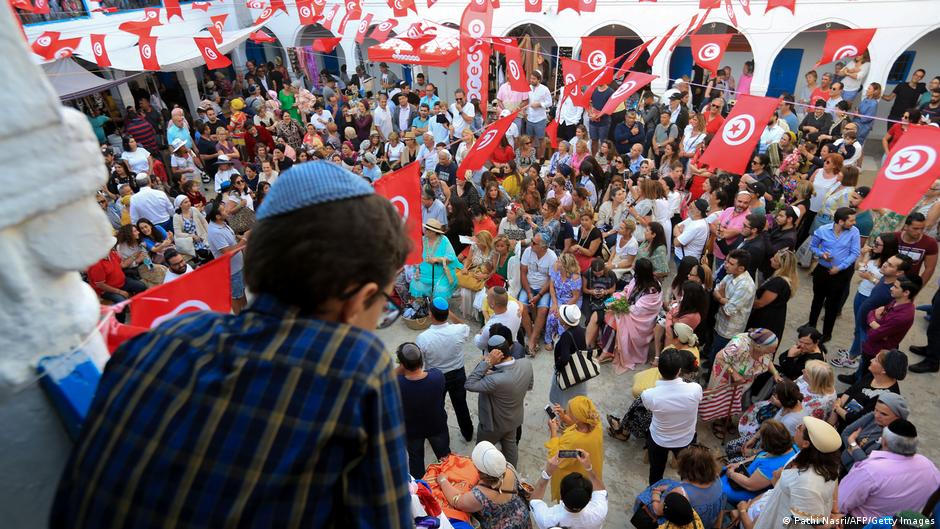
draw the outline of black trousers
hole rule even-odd
[[[660,446],[653,440],[651,435],[647,435],[646,442],[646,446],[648,453],[650,466],[648,480],[650,486],[663,478],[664,473],[668,457],[670,451],[676,456],[689,445],[672,448],[668,448]],[[695,440],[693,437],[693,444]]]
[[[822,332],[825,338],[831,338],[836,319],[841,309],[844,300],[843,295],[846,284],[850,282],[854,273],[854,267],[850,267],[835,274],[830,274],[829,269],[818,264],[812,273],[813,283],[813,296],[808,325],[816,327],[821,311],[825,307],[825,314]]]
[[[412,476],[416,479],[420,479],[424,476],[426,469],[424,458],[425,452],[425,440],[430,442],[432,450],[437,458],[440,459],[446,456],[450,453],[449,440],[449,431],[446,429],[440,433],[426,437],[408,437],[406,441],[408,457],[409,457],[409,470]]]
[[[940,290],[932,297],[932,310],[931,317],[926,330],[927,342],[926,347],[927,353],[925,358],[935,364],[940,365]]]
[[[448,394],[456,415],[461,434],[466,441],[473,439],[474,427],[466,401],[466,392],[465,388],[466,376],[464,367],[450,371],[444,374],[445,382],[445,389]]]

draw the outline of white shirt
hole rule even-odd
[[[422,167],[424,172],[434,172],[439,159],[439,154],[435,145],[429,148],[424,143],[419,147],[417,159],[422,162]]]
[[[515,338],[521,323],[521,305],[516,301],[510,300],[507,305],[505,312],[501,314],[493,314],[481,330],[475,337],[474,341],[477,348],[485,351],[490,335],[490,329],[494,324],[499,323],[507,327]]]
[[[580,512],[575,513],[569,512],[565,507],[563,503],[550,507],[542,500],[536,499],[530,501],[530,506],[532,513],[532,517],[539,529],[549,529],[555,527],[564,527],[570,529],[600,529],[604,524],[608,510],[607,490],[592,491],[591,500]]]
[[[468,325],[445,322],[441,324],[433,324],[416,338],[415,342],[423,353],[426,371],[432,368],[439,369],[443,374],[464,367],[463,345],[469,337],[470,330]]]
[[[690,217],[679,224],[684,227],[682,232],[677,239],[682,246],[676,246],[674,253],[677,258],[681,259],[685,256],[693,256],[700,259],[709,235],[709,225],[706,219],[701,219],[695,220]]]
[[[165,222],[170,219],[175,212],[173,204],[164,192],[148,187],[144,187],[131,197],[130,206],[130,211],[131,222],[136,224],[140,218],[145,218],[149,220],[154,224],[160,224]]]
[[[183,275],[187,274],[193,271],[192,267],[188,264],[186,264],[186,270],[181,274],[177,274],[167,267],[167,271],[164,277],[164,284],[168,283],[178,278]]]
[[[856,141],[852,144],[855,150],[853,156],[843,161],[843,166],[853,166],[857,167],[858,163],[862,156],[862,144]],[[834,145],[837,149],[843,145],[845,140],[841,138],[834,142]]]
[[[778,142],[786,131],[779,125],[775,124],[766,127],[762,133],[759,142],[759,151],[761,154],[765,153],[771,144]]]
[[[860,67],[858,73],[856,71],[857,79],[854,79],[848,76],[844,76],[841,81],[843,84],[843,90],[846,91],[852,92],[860,90],[865,81],[865,80],[870,69],[871,62],[865,62]],[[855,63],[850,63],[850,67],[854,68]]]
[[[467,102],[462,108],[458,109],[457,104],[453,102],[450,106],[451,122],[454,128],[453,137],[460,138],[463,130],[471,125],[466,122],[461,114],[465,115],[471,118],[475,116],[475,110],[471,102]]]
[[[652,420],[650,430],[650,438],[658,445],[665,448],[674,448],[686,446],[692,442],[696,432],[697,417],[698,409],[703,393],[702,387],[696,383],[689,383],[678,378],[671,380],[658,380],[654,386],[642,392],[640,396],[644,405],[652,414]]]
[[[812,180],[814,192],[810,200],[809,210],[818,213],[822,206],[826,196],[832,188],[839,184],[837,177],[830,178],[826,178],[823,169],[818,169]]]
[[[333,117],[326,109],[322,109],[319,113],[312,113],[310,122],[314,125],[316,130],[326,130],[328,123],[333,122]]]
[[[216,174],[214,180],[214,187],[217,194],[221,191],[221,186],[223,182],[230,181],[232,176],[240,174],[238,171],[233,168],[226,170],[219,170]]]
[[[631,236],[626,244],[622,244],[623,240],[623,236],[619,232],[616,237],[616,241],[614,249],[616,256],[619,260],[623,260],[631,256],[636,256],[638,253],[639,245],[635,238]]]
[[[529,99],[530,104],[527,111],[527,121],[531,123],[536,123],[547,120],[547,110],[552,104],[552,98],[551,93],[545,85],[539,84],[529,92]],[[542,105],[538,108],[535,108],[530,105],[536,101]]]
[[[372,112],[372,122],[382,135],[382,138],[387,138],[392,132],[392,115],[387,106],[384,108],[377,106]]]
[[[572,101],[570,97],[565,97],[562,102],[559,111],[559,119],[561,125],[576,125],[581,122],[583,112],[583,108],[575,105]]]
[[[555,254],[551,249],[547,249],[544,255],[540,259],[535,253],[530,246],[523,253],[520,264],[527,267],[527,277],[529,285],[534,294],[540,291],[549,277],[549,274],[558,257]]]
[[[511,123],[505,134],[506,139],[509,145],[514,147],[516,138],[520,133],[518,126],[515,121]]]
[[[149,158],[150,154],[148,150],[142,147],[138,146],[135,151],[124,151],[120,157],[127,162],[132,174],[143,172],[149,172]]]

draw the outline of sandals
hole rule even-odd
[[[723,419],[719,419],[711,424],[710,428],[712,433],[719,441],[724,442],[729,434],[728,429],[728,425]]]
[[[601,355],[598,359],[598,363],[601,364],[611,363],[614,359],[613,355],[608,356],[605,354],[606,355]]]
[[[622,441],[628,441],[630,437],[629,434],[620,431],[615,429],[611,425],[607,429],[608,434],[613,438]]]

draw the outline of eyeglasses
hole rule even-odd
[[[392,297],[383,291],[382,293],[386,301],[383,311],[377,326],[380,329],[384,329],[395,323],[403,313],[403,309],[399,303],[395,301]]]
[[[713,108],[720,109],[721,107],[721,105],[717,104],[711,104],[710,107]]]

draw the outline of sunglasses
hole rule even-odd
[[[721,107],[721,105],[715,104],[711,104],[710,107],[713,108],[720,109]]]

